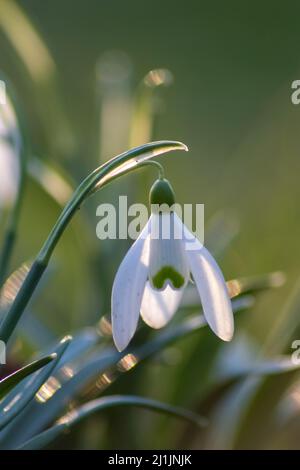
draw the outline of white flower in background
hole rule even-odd
[[[11,204],[16,195],[19,177],[19,166],[18,159],[21,147],[21,138],[15,113],[9,97],[6,97],[5,102],[0,104],[0,209]]]
[[[177,215],[172,209],[174,202],[174,193],[168,181],[161,178],[154,183],[150,195],[151,207],[164,205],[167,210],[162,210],[153,211],[145,227],[124,258],[117,272],[112,289],[112,327],[114,341],[118,350],[122,352],[127,346],[135,333],[140,313],[145,323],[154,328],[160,328],[166,325],[178,308],[185,288],[192,276],[197,288],[201,301],[205,317],[210,327],[218,337],[225,341],[230,341],[233,335],[234,326],[232,308],[226,284],[221,271],[213,257],[194,235],[190,233]]]

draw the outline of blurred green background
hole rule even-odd
[[[300,78],[299,23],[300,3],[295,1],[213,1],[192,0],[184,1],[90,0],[14,1],[0,0],[0,68],[13,84],[22,109],[33,156],[55,168],[73,185],[78,182],[102,160],[141,142],[142,134],[130,138],[130,109],[138,100],[141,80],[149,71],[162,68],[170,71],[173,78],[170,86],[156,88],[151,104],[149,140],[172,139],[186,143],[190,150],[188,154],[177,153],[162,160],[180,203],[204,203],[207,226],[213,217],[227,217],[239,226],[239,232],[218,259],[227,279],[256,275],[278,270],[286,271],[287,281],[284,286],[258,298],[255,307],[238,317],[236,347],[244,334],[262,350],[273,328],[284,316],[282,309],[300,273],[299,174],[300,170],[299,147],[300,108],[291,103],[291,82]],[[109,309],[109,295],[114,273],[126,250],[126,244],[117,241],[100,243],[95,234],[96,223],[95,206],[103,201],[108,202],[117,197],[118,192],[128,193],[133,200],[146,201],[153,175],[145,171],[128,179],[137,188],[133,195],[126,179],[95,197],[74,221],[59,245],[48,273],[33,302],[32,313],[54,337],[96,322]],[[87,448],[197,447],[228,446],[213,436],[206,440],[193,429],[188,440],[185,426],[145,412],[118,409],[90,419],[58,443],[56,447]],[[182,342],[170,351],[169,359],[159,358],[130,373],[112,387],[112,392],[129,391],[154,397],[197,410],[197,399],[202,397],[206,372],[201,371],[220,342],[206,330]],[[12,270],[35,255],[59,213],[60,205],[32,176],[28,182]],[[237,443],[228,447],[275,446],[298,447],[296,435],[298,420],[287,434],[285,429],[270,443],[260,443],[249,423],[247,430]],[[37,339],[30,346],[20,327],[15,356],[20,360],[27,351],[42,346]],[[274,341],[268,349],[275,353],[290,352],[289,343],[283,348]],[[224,236],[222,222],[217,235]],[[222,345],[225,352],[233,345]],[[272,386],[265,399],[272,395]],[[291,339],[297,339],[296,329]]]

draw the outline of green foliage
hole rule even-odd
[[[209,203],[208,213],[219,210],[207,223],[205,243],[221,263],[227,278],[235,277],[227,283],[232,299],[236,325],[234,340],[227,345],[214,337],[207,327],[194,286],[190,286],[174,320],[161,331],[153,331],[141,324],[134,340],[124,353],[119,353],[113,346],[110,321],[110,296],[113,277],[127,247],[118,240],[98,242],[95,236],[95,206],[100,201],[114,201],[124,191],[132,201],[146,200],[152,182],[146,169],[162,169],[152,159],[166,152],[187,149],[184,144],[172,140],[151,142],[161,131],[157,114],[163,97],[161,86],[171,85],[171,73],[165,69],[150,70],[135,88],[130,81],[130,72],[118,54],[103,58],[95,85],[91,75],[71,71],[74,80],[72,95],[50,50],[29,15],[15,0],[1,0],[0,25],[7,44],[1,48],[0,66],[14,80],[5,79],[10,104],[15,113],[20,146],[15,150],[19,172],[14,199],[1,207],[0,306],[0,339],[8,341],[7,366],[0,366],[0,449],[38,449],[47,447],[156,448],[257,448],[300,447],[294,436],[299,420],[299,363],[291,360],[292,343],[299,337],[300,284],[291,289],[292,279],[298,276],[300,259],[292,245],[298,246],[298,199],[289,189],[298,187],[298,172],[290,170],[298,159],[298,141],[290,143],[276,164],[274,153],[284,151],[276,119],[278,103],[275,98],[264,122],[258,124],[251,96],[245,106],[245,142],[241,143],[242,127],[237,129],[233,122],[240,125],[240,100],[230,95],[243,88],[238,80],[228,96],[206,73],[201,64],[194,87],[199,88],[199,75],[210,93],[201,95],[201,116],[194,92],[187,90],[194,80],[189,69],[175,87],[173,110],[166,118],[164,131],[181,135],[192,144],[191,156],[184,160],[170,158],[166,162],[178,199]],[[182,86],[189,105],[179,113]],[[219,63],[209,56],[208,65],[219,76]],[[118,77],[108,77],[102,72],[111,69],[120,71]],[[81,97],[80,104],[76,103],[78,89],[89,87]],[[288,275],[278,271],[253,276],[252,272],[269,272],[283,267]],[[62,96],[63,90],[71,104],[71,114]],[[27,40],[19,43],[18,26]],[[244,54],[245,58],[255,61],[258,54]],[[87,111],[86,102],[93,102],[96,109]],[[268,152],[270,161],[262,165],[264,152]],[[92,43],[94,63],[99,49]],[[229,49],[239,47],[232,36]],[[230,137],[221,139],[224,125]],[[178,73],[183,68],[176,52]],[[281,185],[274,191],[268,180]],[[250,27],[265,38],[265,24],[260,32]],[[100,116],[100,123],[91,122],[92,117]],[[71,331],[72,337],[56,340]],[[145,408],[157,413],[148,413],[135,408]],[[197,144],[200,123],[203,130]],[[11,80],[18,93],[12,92]],[[241,56],[243,78],[245,65]],[[117,127],[121,116],[122,130]],[[212,104],[215,93],[219,100]],[[278,68],[276,52],[274,66]],[[261,112],[261,100],[256,112]],[[232,146],[238,149],[232,156]]]
[[[27,365],[16,371],[2,380],[0,382],[0,400],[13,388],[21,381],[26,377],[31,374],[35,372],[53,360],[56,359],[57,355],[55,353],[48,356],[46,356]]]

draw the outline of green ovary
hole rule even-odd
[[[171,266],[164,266],[161,270],[151,278],[153,286],[157,289],[162,289],[166,280],[169,280],[172,284],[175,289],[178,289],[184,285],[184,277],[179,273]]]

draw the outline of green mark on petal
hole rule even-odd
[[[152,277],[152,282],[153,286],[157,289],[162,289],[164,286],[166,280],[169,280],[172,284],[175,289],[178,289],[184,285],[184,277],[179,273],[171,266],[164,266],[159,272]]]

